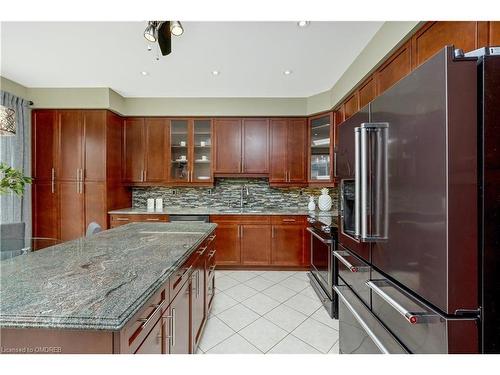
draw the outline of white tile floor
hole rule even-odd
[[[331,353],[338,354],[338,320],[331,319],[322,306],[310,285],[306,272],[282,271],[216,271],[216,293],[212,310],[206,325],[198,350],[198,354],[259,354],[263,353],[278,354],[312,354]]]

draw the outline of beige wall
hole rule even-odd
[[[420,23],[415,21],[395,22],[390,21],[384,24],[341,77],[330,90],[305,98],[135,98],[129,97],[125,98],[110,88],[27,88],[1,76],[1,83],[2,89],[34,101],[34,108],[107,108],[124,115],[139,116],[159,116],[164,115],[175,116],[302,116],[329,110],[336,106],[349,92],[356,84],[373,71],[379,62],[402,43]]]

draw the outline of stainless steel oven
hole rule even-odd
[[[306,229],[310,233],[311,249],[311,271],[309,275],[312,286],[327,311],[332,318],[337,318],[337,305],[336,296],[333,290],[333,286],[337,276],[336,260],[333,255],[333,251],[336,250],[337,241],[336,240],[336,228],[332,226],[332,217],[329,218],[330,225],[327,220],[313,217],[309,217],[308,221],[311,225]]]

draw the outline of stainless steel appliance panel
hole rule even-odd
[[[376,354],[380,353],[389,354],[403,354],[408,352],[394,337],[359,300],[356,296],[348,287],[336,286],[335,290],[339,298],[339,332],[341,339],[339,345],[339,351],[343,354]]]
[[[333,259],[332,251],[333,239],[319,231],[309,226],[307,229],[311,236],[311,272],[318,282],[326,295],[331,299],[333,295],[332,287],[333,279]]]
[[[476,121],[476,69],[474,61],[453,61],[453,51],[448,48],[432,58],[371,103],[371,122],[388,122],[387,176],[388,190],[388,240],[372,243],[371,261],[373,265],[445,313],[454,314],[457,309],[477,309],[477,260]]]
[[[422,354],[431,353],[474,353],[478,351],[478,336],[477,323],[474,319],[464,320],[451,320],[396,286],[377,272],[372,272],[372,279],[367,284],[372,291],[372,311],[381,321],[405,346],[410,352]],[[449,330],[452,325],[454,330]]]
[[[370,280],[370,266],[341,245],[339,245],[338,250],[333,252],[334,255],[337,260],[338,267],[339,285],[348,285],[369,308],[371,304],[370,297],[370,290],[365,283]]]

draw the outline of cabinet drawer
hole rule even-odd
[[[247,224],[271,224],[270,216],[264,215],[211,215],[210,218],[210,222],[221,223],[226,223]]]
[[[151,330],[155,324],[162,315],[163,311],[168,307],[168,290],[162,290],[150,299],[142,310],[132,318],[131,323],[128,324],[125,329],[125,333],[128,338],[128,344],[131,352],[135,352],[137,348]]]
[[[306,217],[302,215],[288,215],[284,216],[272,216],[271,219],[271,223],[274,225],[295,224],[305,224],[306,222]]]
[[[169,281],[170,293],[170,297],[172,301],[178,293],[182,288],[186,281],[188,281],[193,271],[193,266],[195,262],[198,258],[198,255],[192,255],[184,264],[180,269],[171,276]]]
[[[110,214],[110,222],[112,227],[123,225],[134,222],[169,222],[169,217],[165,214]]]
[[[346,285],[350,287],[367,306],[370,306],[370,290],[366,284],[366,283],[370,278],[370,266],[340,244],[338,250],[333,252],[334,258],[338,265],[339,285]]]

